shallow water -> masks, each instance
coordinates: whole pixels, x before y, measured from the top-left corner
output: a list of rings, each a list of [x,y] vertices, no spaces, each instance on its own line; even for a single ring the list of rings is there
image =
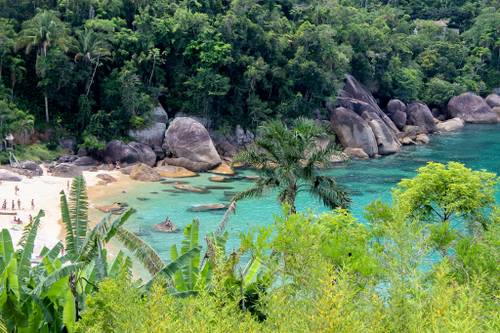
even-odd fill
[[[433,136],[430,145],[406,147],[398,154],[378,159],[365,161],[352,161],[327,171],[328,174],[336,175],[338,181],[349,189],[353,200],[352,211],[357,218],[363,220],[363,207],[375,199],[390,200],[390,189],[403,178],[413,177],[416,169],[429,161],[445,162],[450,161],[458,161],[473,169],[484,169],[500,174],[500,125],[469,125],[461,131],[453,133]],[[200,234],[204,235],[215,230],[224,212],[191,212],[187,210],[193,205],[216,203],[227,203],[231,195],[252,185],[251,181],[243,180],[221,183],[215,183],[208,180],[211,174],[205,174],[198,177],[183,179],[193,186],[208,187],[207,193],[191,193],[175,190],[171,182],[146,183],[141,187],[130,189],[126,192],[105,200],[109,203],[116,201],[127,202],[138,211],[126,224],[127,229],[137,233],[157,250],[165,259],[169,258],[168,252],[171,245],[180,243],[182,239],[182,232],[174,234],[156,233],[152,226],[168,217],[181,229],[196,218],[200,220]],[[229,220],[228,229],[230,234],[229,249],[237,246],[239,234],[253,227],[264,226],[272,223],[273,215],[281,212],[274,193],[270,193],[265,198],[248,200],[238,203],[236,214]],[[302,192],[297,199],[297,206],[300,211],[310,209],[314,212],[328,211],[321,203]],[[251,171],[242,171],[240,175],[251,174]]]

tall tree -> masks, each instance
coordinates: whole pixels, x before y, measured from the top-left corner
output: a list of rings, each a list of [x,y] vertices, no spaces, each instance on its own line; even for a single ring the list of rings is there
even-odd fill
[[[47,56],[48,49],[53,46],[58,46],[64,51],[68,49],[69,39],[66,26],[57,16],[56,12],[47,10],[43,10],[31,19],[23,23],[23,28],[20,34],[17,47],[25,49],[26,53],[30,53],[34,47],[37,49],[37,74],[40,79],[44,79],[46,75],[44,68]],[[48,96],[46,88],[44,94],[45,113],[46,123],[50,121],[49,115]]]
[[[319,174],[319,167],[327,165],[331,157],[335,152],[335,146],[332,139],[325,148],[317,148],[317,139],[327,133],[313,121],[302,118],[298,118],[290,129],[281,121],[275,120],[266,122],[261,126],[258,138],[250,148],[236,156],[235,162],[242,162],[259,170],[260,178],[253,187],[236,195],[234,201],[245,198],[262,196],[268,190],[275,189],[279,190],[278,201],[289,205],[292,213],[296,212],[295,200],[298,192],[305,190],[322,201],[327,206],[331,208],[346,207],[351,203],[347,192],[330,176]]]
[[[103,60],[111,54],[110,46],[101,35],[90,29],[85,28],[84,30],[77,33],[77,37],[75,45],[75,61],[80,61],[92,67],[92,73],[86,85],[85,97],[89,95],[91,87],[94,81],[97,70],[101,65],[101,61]]]

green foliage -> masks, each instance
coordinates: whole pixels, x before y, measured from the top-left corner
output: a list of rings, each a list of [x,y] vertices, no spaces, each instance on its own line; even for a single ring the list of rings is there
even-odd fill
[[[278,200],[282,203],[289,205],[292,212],[296,211],[295,200],[299,191],[305,190],[312,194],[330,208],[345,207],[349,205],[350,201],[346,192],[341,186],[336,183],[333,177],[325,176],[319,173],[318,168],[328,165],[330,159],[336,150],[333,139],[329,138],[325,148],[317,148],[317,140],[326,136],[326,131],[311,120],[300,118],[294,122],[293,127],[289,129],[283,122],[276,120],[267,122],[262,125],[257,139],[252,146],[235,157],[235,161],[244,163],[259,170],[260,177],[253,187],[236,195],[234,201],[246,198],[262,196],[266,192],[275,188],[279,189]]]
[[[419,220],[429,222],[449,222],[461,217],[471,222],[484,224],[485,216],[495,203],[494,195],[499,181],[495,174],[484,171],[474,171],[459,163],[451,162],[446,165],[431,162],[417,170],[417,176],[411,179],[406,179],[400,182],[393,193],[395,203],[407,214]]]
[[[45,118],[59,120],[66,129],[83,142],[85,135],[94,135],[98,141],[126,136],[129,129],[141,126],[140,117],[148,123],[148,115],[159,97],[169,111],[203,116],[210,119],[215,128],[239,124],[245,127],[254,127],[269,119],[287,119],[311,115],[317,110],[322,111],[337,97],[346,73],[351,73],[371,89],[376,98],[383,100],[395,97],[406,101],[421,100],[438,107],[445,106],[450,96],[466,89],[485,94],[499,84],[498,1],[461,0],[457,1],[382,1],[378,0],[270,1],[165,1],[93,0],[25,1],[3,0],[0,5],[0,80],[11,92],[14,101],[39,119],[45,110]],[[106,131],[98,130],[104,124]]]

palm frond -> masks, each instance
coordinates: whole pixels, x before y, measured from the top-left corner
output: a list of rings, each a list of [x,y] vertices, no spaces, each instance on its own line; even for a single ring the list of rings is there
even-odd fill
[[[341,186],[337,184],[335,180],[331,177],[327,176],[316,176],[309,184],[311,193],[323,202],[324,205],[332,209],[337,208],[348,208],[351,201],[349,196],[346,190]]]
[[[163,261],[156,251],[139,237],[122,227],[119,227],[116,234],[117,239],[121,241],[124,246],[135,256],[148,271],[153,276],[159,272],[165,265]]]

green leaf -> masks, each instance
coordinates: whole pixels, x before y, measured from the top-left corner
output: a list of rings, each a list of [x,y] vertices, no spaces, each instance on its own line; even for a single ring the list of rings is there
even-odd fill
[[[245,268],[243,272],[243,279],[242,283],[244,288],[248,287],[254,280],[258,273],[262,265],[260,258],[255,256],[250,261]]]
[[[11,236],[9,231],[7,229],[3,229],[0,233],[0,257],[2,266],[0,266],[0,269],[3,270],[5,265],[9,262],[12,257],[14,253],[14,249]]]
[[[41,217],[45,215],[42,209],[38,214],[33,220],[33,222],[28,225],[25,230],[25,234],[21,239],[20,244],[22,245],[22,249],[20,251],[20,256],[19,260],[18,269],[19,280],[22,281],[27,280],[31,266],[31,258],[33,254],[35,240],[40,222]]]
[[[65,301],[63,311],[63,323],[65,326],[68,333],[70,333],[75,332],[76,310],[75,301],[72,293],[69,287],[66,293]]]
[[[60,280],[69,276],[70,274],[75,273],[81,269],[85,266],[83,263],[78,263],[74,264],[71,264],[60,268],[49,275],[38,284],[32,292],[35,295],[39,297],[43,291],[48,290],[52,285]]]
[[[75,240],[75,232],[73,228],[73,224],[70,217],[69,208],[67,200],[65,193],[61,191],[60,195],[61,217],[66,229],[66,251],[70,257],[75,258],[77,257],[77,250]]]
[[[119,227],[117,231],[116,236],[128,250],[132,252],[133,254],[141,263],[148,271],[153,276],[159,272],[165,265],[163,261],[156,251],[139,237],[122,227]]]

